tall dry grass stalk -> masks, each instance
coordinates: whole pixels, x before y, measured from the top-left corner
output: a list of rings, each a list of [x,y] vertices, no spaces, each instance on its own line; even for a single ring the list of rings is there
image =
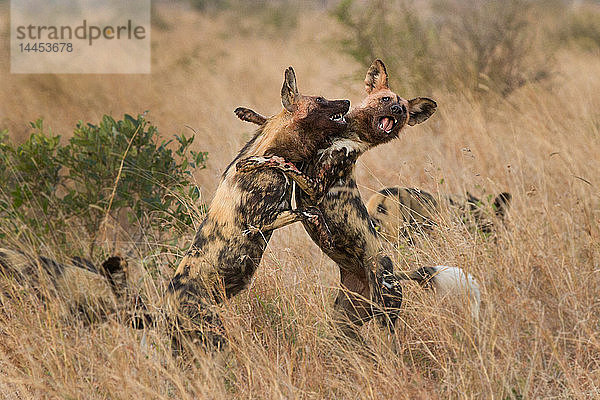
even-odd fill
[[[36,398],[206,398],[409,399],[462,398],[483,399],[600,398],[600,205],[598,173],[600,166],[600,60],[591,54],[567,47],[557,54],[553,82],[525,85],[507,97],[480,102],[465,93],[405,93],[406,98],[427,94],[439,102],[438,112],[421,127],[408,129],[399,140],[369,152],[359,160],[357,175],[365,200],[373,191],[389,185],[416,186],[432,192],[488,194],[506,190],[514,195],[507,224],[499,229],[496,240],[484,240],[448,219],[430,236],[421,238],[415,247],[400,246],[394,253],[397,268],[406,269],[442,264],[460,266],[477,278],[482,286],[482,310],[479,321],[472,321],[463,307],[410,284],[405,285],[405,303],[395,336],[369,323],[363,330],[365,344],[340,341],[330,321],[338,276],[334,264],[323,255],[298,225],[276,231],[250,288],[224,305],[224,322],[230,342],[229,350],[212,354],[197,348],[195,360],[173,359],[162,329],[130,330],[116,316],[93,327],[63,316],[60,301],[41,300],[18,287],[0,298],[0,397],[11,399]],[[199,148],[209,152],[209,168],[196,176],[208,200],[224,168],[247,139],[252,128],[238,123],[231,110],[242,104],[271,115],[279,109],[279,90],[284,67],[294,65],[301,91],[357,101],[362,97],[362,73],[351,75],[358,65],[331,48],[330,38],[340,29],[329,16],[311,13],[300,17],[294,31],[283,40],[235,35],[224,13],[209,17],[179,8],[158,8],[169,29],[153,29],[153,73],[149,76],[83,76],[9,75],[7,57],[0,57],[0,74],[4,95],[0,100],[0,125],[9,128],[12,135],[26,135],[25,123],[42,115],[55,132],[68,133],[76,119],[97,120],[104,113],[122,114],[150,110],[151,120],[164,132],[194,128]],[[140,251],[132,257],[133,285],[146,293],[152,306],[160,309],[169,260]],[[142,267],[154,256],[161,266],[162,277],[148,275]],[[6,4],[3,8],[0,32],[7,32]]]

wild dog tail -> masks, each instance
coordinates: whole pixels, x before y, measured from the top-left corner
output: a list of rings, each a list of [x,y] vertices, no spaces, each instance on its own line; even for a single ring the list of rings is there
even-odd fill
[[[440,266],[424,267],[408,273],[397,273],[395,274],[398,279],[409,280],[413,280],[425,287],[431,288],[435,291],[437,295],[443,298],[460,297],[460,296],[468,298],[473,318],[478,320],[481,299],[479,283],[471,274],[467,273],[462,269],[458,267]]]
[[[260,114],[248,108],[242,107],[237,107],[234,111],[237,117],[242,120],[248,122],[258,125],[263,125],[267,122],[267,118]]]

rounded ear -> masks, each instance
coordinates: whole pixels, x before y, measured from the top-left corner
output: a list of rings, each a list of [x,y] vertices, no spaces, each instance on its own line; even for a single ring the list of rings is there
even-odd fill
[[[369,68],[366,75],[365,80],[365,87],[367,94],[371,94],[373,92],[381,89],[388,88],[388,77],[386,69],[384,63],[380,59],[376,59]]]
[[[297,87],[296,80],[296,76],[294,71],[291,66],[285,70],[284,80],[281,92],[282,104],[287,111],[293,112],[294,108],[294,104],[299,94]]]
[[[409,119],[408,124],[411,126],[421,123],[428,119],[437,109],[437,104],[433,99],[419,97],[409,100],[409,107],[408,105],[409,113]]]
[[[493,203],[493,209],[496,215],[502,218],[504,217],[507,211],[510,206],[510,204],[512,197],[511,193],[505,192],[501,192],[495,199]]]
[[[267,117],[265,117],[251,109],[243,107],[237,107],[234,112],[238,118],[244,121],[252,123],[258,125],[264,125],[267,121]]]

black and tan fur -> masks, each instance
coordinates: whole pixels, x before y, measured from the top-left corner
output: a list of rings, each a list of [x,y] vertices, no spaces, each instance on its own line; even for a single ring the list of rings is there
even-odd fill
[[[321,97],[303,96],[298,91],[294,72],[291,67],[286,70],[281,95],[284,108],[279,114],[266,120],[225,171],[206,216],[195,236],[194,242],[179,265],[169,287],[168,294],[171,311],[178,314],[179,318],[173,320],[176,330],[188,332],[190,338],[221,344],[220,322],[214,308],[215,304],[242,291],[248,284],[260,262],[270,237],[275,229],[297,221],[306,222],[320,232],[318,240],[327,241],[327,234],[316,209],[308,207],[291,210],[291,183],[285,175],[275,170],[261,170],[249,172],[236,171],[236,162],[248,157],[279,156],[294,162],[302,162],[315,157],[318,150],[328,146],[332,137],[346,130],[346,123],[343,116],[349,109],[349,100],[327,100]],[[175,339],[181,336],[175,331]]]
[[[374,316],[372,305],[375,301],[391,311],[383,315],[386,323],[393,325],[395,313],[401,302],[401,287],[394,278],[392,261],[382,254],[382,245],[357,187],[354,172],[356,159],[367,150],[396,138],[404,127],[423,122],[434,113],[437,106],[434,101],[426,98],[418,98],[407,101],[390,90],[385,65],[377,59],[368,70],[365,80],[366,90],[368,95],[358,107],[354,107],[347,115],[349,126],[347,131],[334,140],[332,146],[320,152],[319,156],[305,163],[301,171],[307,176],[316,177],[315,182],[308,181],[287,165],[280,166],[298,185],[302,190],[296,191],[296,200],[299,207],[318,207],[332,235],[332,247],[320,247],[339,266],[342,286],[335,302],[336,309],[343,315],[343,328],[348,335],[355,336],[354,326],[360,325]],[[249,116],[248,121],[258,123],[265,118],[250,110],[237,109],[236,114],[240,116]],[[311,225],[303,224],[313,240],[318,244],[319,234]],[[276,163],[268,161],[265,166],[278,168]]]
[[[105,319],[107,315],[120,311],[126,312],[129,320],[135,327],[140,327],[140,322],[135,315],[135,310],[129,299],[127,262],[121,256],[113,256],[106,259],[98,268],[90,261],[80,257],[74,257],[68,262],[62,263],[50,258],[38,255],[32,255],[22,251],[7,249],[0,249],[0,283],[2,292],[9,297],[20,292],[24,288],[44,299],[51,298],[58,298],[64,305],[65,313],[79,315],[84,322],[89,323],[100,321]]]
[[[446,208],[455,212],[461,222],[479,232],[488,235],[494,231],[496,220],[503,220],[510,205],[511,197],[510,193],[505,192],[498,194],[487,208],[484,202],[467,192],[466,196],[442,196],[438,201],[430,194],[417,188],[387,187],[372,195],[367,204],[367,209],[384,238],[392,243],[397,243],[400,239],[412,241],[413,235],[423,232],[430,233],[440,219],[440,213]]]

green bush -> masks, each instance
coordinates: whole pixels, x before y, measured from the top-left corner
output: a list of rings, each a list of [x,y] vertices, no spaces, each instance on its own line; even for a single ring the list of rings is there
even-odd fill
[[[131,224],[123,229],[130,232],[141,229],[174,234],[192,225],[186,202],[199,200],[199,191],[192,183],[192,171],[206,167],[207,153],[190,150],[194,137],[187,138],[183,135],[175,135],[174,140],[160,141],[158,130],[141,115],[135,118],[126,114],[123,120],[116,120],[106,115],[98,125],[79,123],[66,145],[60,145],[60,137],[44,131],[42,119],[30,124],[34,131],[26,142],[16,147],[9,141],[7,131],[0,132],[0,182],[3,188],[0,197],[0,237],[28,235],[31,240],[46,240],[50,234],[57,245],[67,245],[67,231],[78,227],[89,239],[88,254],[92,255],[100,232],[105,229],[107,221],[120,221],[125,215]]]

